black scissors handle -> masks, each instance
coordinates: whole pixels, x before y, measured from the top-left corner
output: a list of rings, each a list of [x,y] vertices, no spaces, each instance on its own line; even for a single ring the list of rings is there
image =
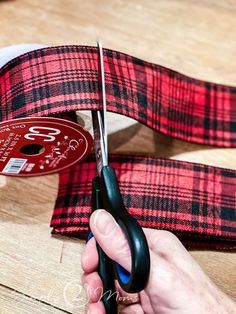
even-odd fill
[[[101,297],[101,301],[103,302],[105,308],[106,314],[118,314],[117,305],[117,295],[115,287],[114,276],[113,262],[104,252],[97,243],[98,259],[99,257],[98,268],[97,270],[103,284],[103,289]],[[95,177],[92,182],[92,211],[103,208],[102,198],[99,179],[98,177]],[[93,236],[90,231],[88,238],[88,240]]]
[[[129,273],[122,267],[116,263],[114,268],[116,276],[122,289],[127,292],[133,293],[142,291],[145,287],[149,278],[150,268],[150,256],[149,249],[145,235],[142,229],[137,222],[127,211],[124,205],[116,175],[114,168],[110,166],[104,166],[101,170],[101,186],[103,205],[106,210],[113,216],[126,236],[129,244],[131,255],[132,264],[131,267],[131,273]]]

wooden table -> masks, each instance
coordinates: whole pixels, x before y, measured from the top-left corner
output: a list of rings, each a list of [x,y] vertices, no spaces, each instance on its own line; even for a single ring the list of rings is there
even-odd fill
[[[41,43],[49,45],[72,44],[84,44],[95,45],[98,37],[102,39],[105,47],[122,51],[133,55],[171,68],[192,76],[221,83],[236,85],[236,42],[235,38],[236,20],[236,5],[234,1],[207,0],[195,1],[191,0],[147,1],[141,0],[121,1],[41,0],[15,0],[10,1],[0,1],[0,47],[20,43]],[[45,313],[84,313],[86,300],[81,288],[81,273],[80,258],[84,245],[83,241],[61,237],[51,237],[49,223],[57,191],[57,175],[26,179],[0,177],[0,313]],[[140,125],[135,125],[112,136],[111,150],[125,152],[148,152],[161,156],[198,162],[236,169],[236,149],[220,149],[199,145],[186,143],[158,134]],[[221,289],[236,300],[236,254],[223,252],[193,251],[192,255]],[[124,143],[124,133],[129,135],[129,140]]]

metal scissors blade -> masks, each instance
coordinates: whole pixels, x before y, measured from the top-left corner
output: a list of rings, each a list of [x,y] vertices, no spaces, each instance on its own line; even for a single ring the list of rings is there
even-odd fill
[[[97,170],[100,177],[101,173],[101,169],[108,164],[108,157],[106,153],[104,141],[103,130],[103,125],[102,121],[101,112],[99,111],[92,111],[92,118],[93,124],[94,138],[95,158],[96,156]]]
[[[102,94],[102,102],[103,106],[102,110],[94,111],[92,111],[92,116],[94,135],[94,141],[95,153],[98,173],[100,176],[102,167],[108,165],[107,131],[106,114],[106,101],[105,78],[104,67],[103,56],[103,52],[102,45],[101,41],[98,41],[97,44],[99,52],[99,70]]]
[[[108,139],[107,132],[107,114],[106,95],[105,76],[103,54],[102,42],[99,40],[98,39],[97,44],[99,52],[99,58],[100,72],[101,82],[102,98],[103,108],[101,112],[104,114],[102,115],[103,121],[103,134],[105,150],[105,151],[108,156],[108,142],[107,137]]]

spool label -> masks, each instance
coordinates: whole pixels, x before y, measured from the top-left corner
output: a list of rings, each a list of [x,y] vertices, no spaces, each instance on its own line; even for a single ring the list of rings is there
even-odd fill
[[[0,174],[15,176],[32,176],[48,174],[57,172],[78,162],[85,158],[91,151],[93,144],[93,140],[90,134],[77,124],[73,122],[57,118],[41,117],[17,119],[0,123]]]

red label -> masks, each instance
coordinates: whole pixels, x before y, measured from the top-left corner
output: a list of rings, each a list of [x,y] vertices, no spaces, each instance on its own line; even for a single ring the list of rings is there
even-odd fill
[[[15,176],[31,176],[48,174],[57,172],[85,158],[90,152],[93,145],[93,140],[90,134],[77,124],[73,122],[57,118],[39,117],[17,119],[0,123],[0,174]]]

